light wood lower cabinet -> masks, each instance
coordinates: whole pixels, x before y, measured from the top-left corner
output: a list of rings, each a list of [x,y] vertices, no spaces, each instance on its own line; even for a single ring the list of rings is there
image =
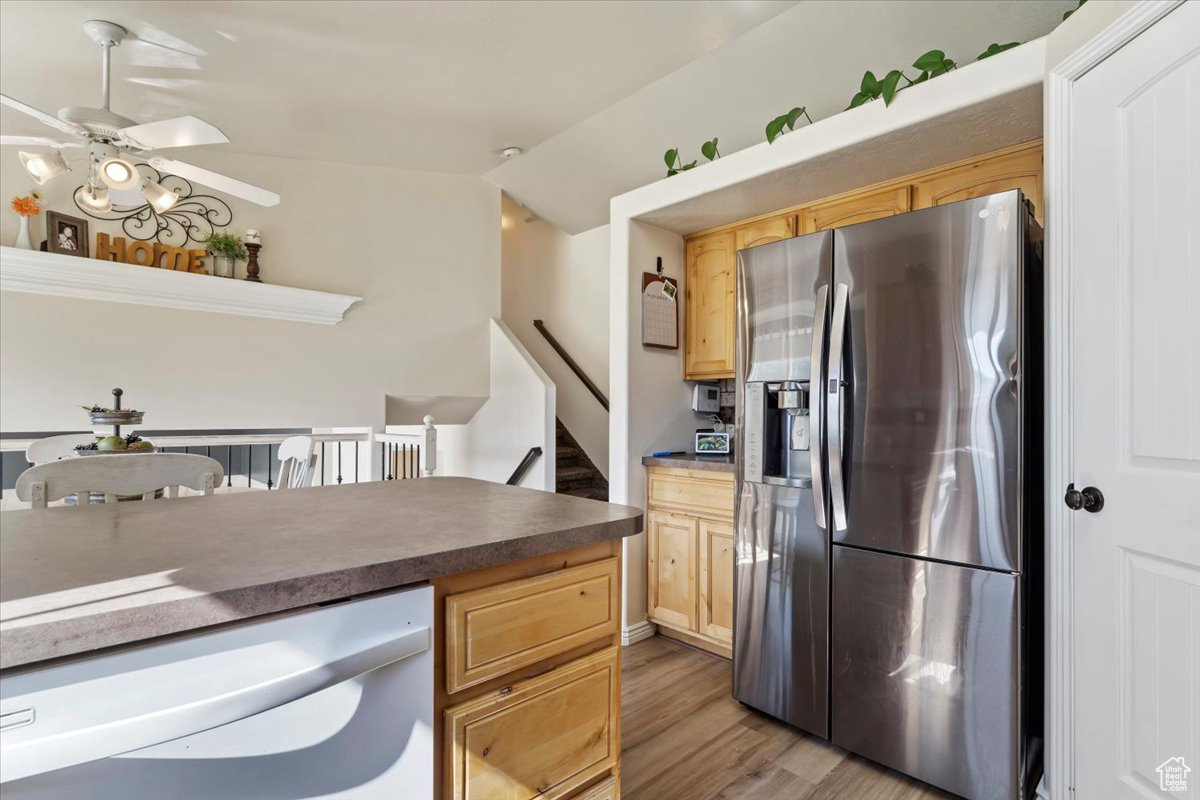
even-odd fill
[[[442,800],[602,800],[619,800],[620,706],[620,541],[611,541],[434,580],[435,601],[445,612],[435,632],[435,739],[440,747],[435,772]],[[607,785],[611,778],[611,793],[593,795]]]
[[[450,754],[449,769],[450,796],[467,800],[524,800],[535,797],[544,800],[567,797],[588,782],[616,767],[619,746],[616,723],[619,708],[618,647],[611,647],[546,674],[446,709],[445,746]]]
[[[536,577],[449,596],[446,603],[446,671],[447,691],[454,692],[545,659],[601,637],[619,632],[620,589],[616,557]]]
[[[654,511],[649,511],[646,516],[647,524],[648,616],[653,620],[690,630],[698,630],[698,519]]]
[[[699,633],[732,645],[733,623],[734,530],[731,522],[699,519],[700,570],[700,604]]]
[[[726,657],[732,653],[734,544],[733,535],[733,482],[731,473],[653,467],[647,469],[648,497],[646,520],[647,542],[647,617],[660,626],[660,632]]]

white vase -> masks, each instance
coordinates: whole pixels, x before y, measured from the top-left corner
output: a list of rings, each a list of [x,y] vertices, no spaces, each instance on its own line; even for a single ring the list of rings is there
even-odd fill
[[[30,234],[29,218],[23,215],[19,217],[19,227],[17,236],[13,246],[19,249],[33,250],[33,246]]]
[[[222,256],[213,256],[214,266],[214,274],[219,277],[230,278],[234,278],[234,259]]]

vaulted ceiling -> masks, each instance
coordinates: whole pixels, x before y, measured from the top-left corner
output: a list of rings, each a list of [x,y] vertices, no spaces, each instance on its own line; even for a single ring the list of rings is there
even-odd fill
[[[135,36],[113,52],[113,110],[142,122],[191,112],[216,124],[232,139],[228,151],[479,175],[501,163],[500,149],[513,144],[529,149],[792,6],[795,0],[747,0],[699,3],[582,1],[578,2],[178,2],[104,2],[5,0],[0,10],[0,90],[52,114],[65,105],[98,105],[100,50],[80,29],[85,19],[104,18],[126,27]],[[5,134],[46,134],[45,130],[5,107],[2,119]]]
[[[937,46],[959,61],[969,61],[990,42],[1025,41],[1049,32],[1076,0],[727,0],[716,2],[669,0],[386,2],[235,2],[7,0],[0,5],[0,91],[53,114],[62,106],[99,104],[100,53],[80,27],[87,18],[106,18],[127,27],[134,36],[114,52],[113,110],[142,122],[190,113],[215,123],[233,140],[221,148],[235,152],[483,176],[560,227],[574,233],[608,221],[608,198],[663,176],[662,151],[674,146],[696,159],[701,142],[716,135],[725,154],[758,142],[767,119],[796,105],[806,105],[815,118],[843,109],[865,69],[886,72]],[[7,134],[47,134],[37,123],[4,107],[0,127]],[[506,163],[498,152],[509,144],[523,147],[525,154]]]

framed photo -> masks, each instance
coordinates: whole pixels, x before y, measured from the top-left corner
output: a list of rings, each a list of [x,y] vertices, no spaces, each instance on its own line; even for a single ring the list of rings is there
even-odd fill
[[[707,432],[703,433],[697,432],[695,436],[695,451],[697,455],[727,455],[731,452],[730,443],[730,433]]]
[[[88,257],[88,224],[86,220],[69,216],[53,211],[47,210],[46,214],[47,236],[47,247],[49,252],[67,255]]]

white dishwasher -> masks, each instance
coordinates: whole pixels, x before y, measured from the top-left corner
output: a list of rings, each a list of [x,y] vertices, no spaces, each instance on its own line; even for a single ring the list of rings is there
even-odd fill
[[[376,798],[424,800],[433,796],[433,589],[422,587],[310,609],[93,657],[85,657],[0,678],[0,794],[7,800],[30,798],[121,800],[180,798]]]

